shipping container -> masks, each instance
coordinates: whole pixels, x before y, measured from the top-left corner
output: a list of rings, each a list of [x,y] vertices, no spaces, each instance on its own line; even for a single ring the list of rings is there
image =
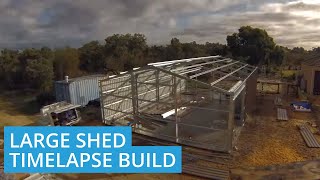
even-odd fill
[[[90,101],[94,100],[99,99],[99,80],[106,79],[108,75],[103,75],[99,74],[97,75],[93,75],[80,77],[69,79],[67,75],[64,80],[55,82],[55,89],[56,101],[66,101],[72,104],[77,105],[86,106],[89,102]]]

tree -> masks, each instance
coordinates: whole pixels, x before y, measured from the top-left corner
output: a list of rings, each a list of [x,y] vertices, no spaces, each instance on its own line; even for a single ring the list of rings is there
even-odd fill
[[[308,52],[301,47],[294,47],[293,49],[285,48],[283,48],[285,52],[284,63],[288,65],[300,65],[303,60],[308,57]]]
[[[79,49],[80,69],[91,73],[102,72],[104,71],[105,63],[105,58],[103,50],[103,46],[97,41],[92,41],[84,45],[80,48]]]
[[[167,60],[167,48],[165,46],[159,45],[152,45],[154,46],[150,46],[147,50],[147,61],[148,63],[164,61]]]
[[[258,65],[269,62],[270,54],[274,51],[276,46],[273,40],[274,39],[270,37],[266,31],[258,28],[253,28],[249,26],[244,26],[240,28],[238,33],[235,33],[231,35],[227,36],[227,43],[234,57],[243,57],[247,58],[247,61],[249,64]]]
[[[182,46],[184,57],[182,58],[189,58],[205,56],[207,55],[206,50],[205,51],[204,45],[197,44],[194,40],[193,42],[187,43],[183,43]]]
[[[172,38],[171,41],[170,45],[167,46],[167,53],[168,57],[167,59],[169,60],[180,59],[184,58],[185,54],[184,56],[182,45],[179,40],[180,39],[174,38]]]
[[[46,59],[42,57],[39,59],[34,59],[30,60],[27,62],[26,71],[26,77],[28,78],[28,82],[32,83],[33,86],[32,87],[36,89],[38,89],[44,92],[49,92],[52,88],[54,74],[53,71],[52,59]]]
[[[54,65],[55,79],[58,80],[62,80],[66,76],[72,77],[76,77],[80,75],[81,73],[79,66],[80,61],[79,58],[78,50],[74,48],[66,47],[67,48],[59,49],[55,50]]]
[[[207,55],[219,55],[224,56],[228,55],[229,51],[228,50],[228,46],[218,43],[214,43],[206,42],[206,44],[204,46],[205,50]]]
[[[0,77],[1,79],[7,87],[12,88],[14,87],[15,83],[14,83],[17,78],[17,74],[19,73],[19,66],[18,53],[19,52],[6,49],[5,49],[1,51],[0,60]]]
[[[275,46],[274,50],[270,53],[270,56],[268,64],[280,65],[282,64],[284,59],[285,59],[285,52],[283,47],[279,46]]]
[[[129,70],[137,66],[141,66],[146,64],[145,55],[147,51],[147,45],[145,36],[141,34],[133,34],[135,35],[127,34],[124,35],[116,34],[105,39],[105,45],[104,50],[106,58],[107,69],[113,71],[118,71]]]

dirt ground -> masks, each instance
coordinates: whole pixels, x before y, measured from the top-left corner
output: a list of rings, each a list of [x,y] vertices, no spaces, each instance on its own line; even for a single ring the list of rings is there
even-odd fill
[[[24,93],[12,91],[10,92],[2,92],[0,95],[0,141],[1,139],[2,141],[3,137],[4,126],[21,126],[30,124],[34,124],[37,120],[39,115],[35,114],[39,111],[34,104],[34,100],[35,98],[32,93]],[[1,151],[2,147],[0,145],[0,165],[3,160],[3,152]]]
[[[298,124],[309,122],[312,123],[317,119],[314,113],[308,113],[294,112],[290,109],[289,104],[295,98],[284,98],[284,106],[288,111],[290,120],[287,122],[281,122],[276,120],[276,108],[273,100],[276,95],[268,95],[270,96],[259,97],[256,110],[252,115],[248,115],[247,121],[242,131],[237,144],[237,149],[234,153],[234,159],[230,166],[231,168],[257,166],[262,166],[276,164],[283,164],[297,161],[301,161],[315,159],[320,157],[320,150],[307,147],[301,136],[297,127]],[[3,139],[3,127],[9,125],[15,126],[35,123],[39,117],[39,109],[34,109],[32,103],[33,95],[17,95],[13,93],[2,93],[0,96],[0,139]],[[93,180],[104,179],[115,179],[113,180],[127,179],[140,180],[149,179],[153,180],[158,179],[201,179],[193,176],[174,174],[165,175],[161,174],[76,174],[62,174],[58,176],[64,179],[89,179]],[[90,110],[89,116],[86,114],[82,117],[89,120],[81,125],[102,125],[97,121],[92,121],[97,117],[91,116],[95,114]],[[16,175],[16,179],[23,179],[27,175],[20,174]],[[3,155],[0,151],[0,162],[3,161]],[[316,136],[320,142],[320,134]],[[316,132],[317,128],[312,130]]]
[[[248,117],[246,125],[241,133],[240,138],[237,144],[238,151],[235,152],[235,159],[232,167],[255,166],[263,166],[277,164],[283,164],[292,162],[316,159],[320,157],[320,150],[316,148],[308,148],[303,140],[297,127],[297,125],[304,123],[314,123],[316,119],[313,113],[295,112],[292,111],[289,105],[295,98],[283,98],[283,103],[288,112],[289,120],[284,122],[276,120],[276,108],[274,104],[274,99],[275,95],[268,95],[270,96],[259,97],[258,99],[257,108],[253,115]],[[315,136],[320,140],[319,134]],[[317,131],[314,127],[313,132]]]

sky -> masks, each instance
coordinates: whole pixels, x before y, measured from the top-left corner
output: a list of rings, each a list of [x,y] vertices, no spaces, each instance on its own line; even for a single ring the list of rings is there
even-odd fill
[[[265,29],[277,44],[291,48],[299,46],[308,49],[320,46],[320,0],[200,0],[0,0],[0,48],[19,48],[47,46],[52,48],[65,46],[80,47],[85,43],[94,40],[103,41],[108,36],[113,34],[134,33],[142,33],[146,35],[149,44],[168,44],[173,37],[179,38],[181,42],[195,41],[199,43],[212,42],[226,43],[226,36],[236,32],[242,26],[248,25]]]

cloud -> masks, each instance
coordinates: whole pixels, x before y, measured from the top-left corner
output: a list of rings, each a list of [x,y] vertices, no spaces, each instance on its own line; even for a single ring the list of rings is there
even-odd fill
[[[68,45],[78,47],[91,40],[102,40],[115,33],[142,33],[146,35],[150,44],[164,44],[169,42],[172,37],[178,37],[181,41],[216,42],[225,43],[226,36],[236,31],[240,26],[249,25],[266,29],[276,42],[282,45],[291,47],[302,46],[309,48],[320,45],[317,41],[319,37],[320,23],[320,2],[307,0],[302,1],[248,0],[201,0],[197,1],[191,0],[111,0],[52,0],[48,1],[36,0],[0,0],[0,48],[17,48],[46,46],[53,47],[59,47]]]

